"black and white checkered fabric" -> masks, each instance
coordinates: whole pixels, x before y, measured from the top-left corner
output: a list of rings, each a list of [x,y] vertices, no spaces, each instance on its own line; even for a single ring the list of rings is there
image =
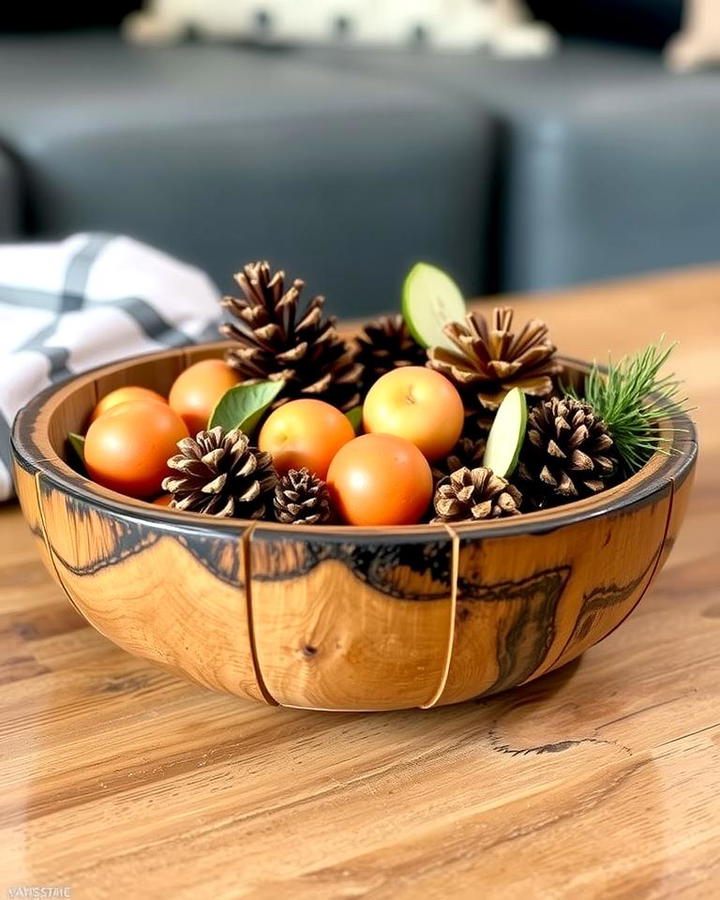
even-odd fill
[[[0,245],[0,501],[13,497],[9,447],[11,423],[18,409],[45,387],[88,369],[120,358],[164,348],[217,339],[218,290],[204,272],[127,237],[93,233],[75,235],[56,243],[16,244]]]

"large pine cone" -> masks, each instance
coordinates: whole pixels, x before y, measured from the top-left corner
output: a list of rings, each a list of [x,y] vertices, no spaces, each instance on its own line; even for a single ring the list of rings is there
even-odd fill
[[[162,488],[173,495],[170,507],[222,517],[257,519],[265,516],[277,479],[270,455],[250,446],[248,437],[237,428],[227,432],[218,426],[210,430],[199,432],[195,438],[184,438],[178,444],[179,453],[168,460],[168,466],[179,474],[164,478]]]
[[[452,381],[472,406],[496,409],[512,388],[519,387],[528,395],[544,397],[553,391],[553,376],[561,371],[561,366],[554,358],[556,348],[550,339],[546,325],[538,319],[530,320],[517,335],[512,330],[513,311],[508,308],[495,308],[491,326],[481,313],[469,313],[464,323],[449,323],[443,329],[457,349],[453,350],[437,347],[429,349],[429,366],[441,372]]]
[[[503,478],[496,475],[488,468],[480,467],[473,469],[461,468],[439,483],[435,493],[434,504],[436,515],[432,522],[447,523],[456,523],[470,521],[478,521],[520,514],[522,496],[516,487]]]
[[[329,493],[325,482],[305,468],[298,470],[291,469],[280,480],[275,489],[273,502],[276,520],[283,524],[300,524],[309,525],[326,523],[330,517],[330,502]]]
[[[589,496],[603,490],[614,477],[618,468],[618,459],[613,440],[604,422],[597,417],[589,405],[569,397],[546,400],[528,413],[527,438],[522,450],[518,470],[518,478],[528,486],[527,493],[536,506],[553,506]]]
[[[423,366],[427,363],[427,351],[415,341],[400,314],[382,316],[366,324],[358,336],[357,341],[359,350],[357,360],[363,365],[365,390],[369,389],[376,380],[393,369],[412,365]]]
[[[221,303],[234,319],[220,326],[220,333],[236,343],[226,353],[226,359],[245,381],[285,379],[286,385],[275,405],[297,397],[310,397],[324,400],[345,411],[359,404],[362,367],[356,360],[357,350],[341,338],[336,329],[334,317],[323,317],[324,297],[314,296],[299,313],[298,306],[304,283],[298,279],[285,291],[283,271],[272,272],[267,262],[256,262],[245,265],[234,277],[242,292],[242,298],[225,297]]]

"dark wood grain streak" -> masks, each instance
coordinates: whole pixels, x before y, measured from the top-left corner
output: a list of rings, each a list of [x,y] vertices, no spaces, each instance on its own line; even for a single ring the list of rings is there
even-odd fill
[[[278,540],[265,537],[263,551],[257,553],[252,577],[258,582],[292,581],[307,575],[324,561],[339,561],[355,578],[392,598],[410,601],[432,600],[447,594],[450,588],[450,572],[445,540],[434,542],[430,540],[393,544],[384,539],[367,540],[362,543],[353,540],[311,541],[297,542],[297,534],[287,533]],[[287,550],[288,543],[297,549],[290,555]],[[427,589],[418,591],[417,584],[425,584]]]

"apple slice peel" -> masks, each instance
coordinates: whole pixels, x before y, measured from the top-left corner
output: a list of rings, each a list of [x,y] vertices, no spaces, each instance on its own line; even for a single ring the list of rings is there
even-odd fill
[[[527,423],[527,402],[523,391],[516,387],[509,391],[498,408],[488,436],[482,464],[493,471],[498,477],[509,478],[516,468],[525,436]]]
[[[420,262],[414,265],[404,280],[402,296],[402,313],[406,324],[414,339],[423,347],[441,347],[452,349],[453,345],[442,329],[447,323],[463,321],[466,313],[466,305],[461,291],[452,278],[440,269],[427,263]]]

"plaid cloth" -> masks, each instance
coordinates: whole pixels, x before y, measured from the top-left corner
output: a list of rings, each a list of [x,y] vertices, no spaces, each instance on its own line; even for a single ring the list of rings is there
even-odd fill
[[[0,501],[9,499],[14,493],[10,471],[9,431],[15,414],[26,402],[44,388],[90,368],[128,356],[217,338],[218,290],[202,271],[127,237],[102,234],[78,234],[56,243],[0,245]]]

